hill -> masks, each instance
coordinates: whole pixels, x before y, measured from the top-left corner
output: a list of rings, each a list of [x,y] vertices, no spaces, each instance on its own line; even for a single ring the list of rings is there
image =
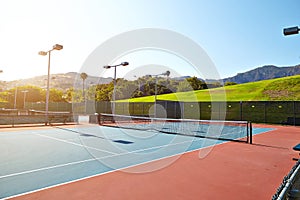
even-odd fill
[[[212,101],[221,101],[225,100],[230,101],[258,101],[295,100],[300,101],[300,74],[295,76],[267,80],[254,82],[222,87],[223,88],[217,88],[204,90],[200,90],[188,92],[175,93],[162,95],[158,95],[157,98],[159,100],[182,101]],[[131,102],[154,102],[154,96],[148,96],[150,97],[145,97],[130,99]],[[225,92],[226,97],[224,100],[224,93]]]
[[[272,65],[267,65],[243,73],[239,73],[235,76],[223,79],[224,80],[205,80],[206,83],[209,84],[220,82],[225,82],[245,83],[258,81],[290,76],[296,75],[300,74],[300,65],[293,66],[287,67],[279,67]],[[65,90],[69,88],[74,87],[74,81],[80,84],[76,87],[81,87],[82,83],[80,77],[80,73],[74,72],[70,72],[68,73],[52,74],[51,76],[50,87]],[[0,88],[5,89],[12,88],[18,85],[31,85],[40,87],[45,89],[47,82],[47,75],[38,76],[31,78],[12,81],[5,82],[0,80]],[[111,82],[114,79],[110,78],[105,78],[88,75],[88,76],[85,82],[87,88],[91,85]],[[176,81],[182,81],[191,76],[182,76],[180,77],[173,77],[172,79]],[[198,77],[199,80],[203,81],[202,79]]]
[[[255,69],[248,71],[244,73],[239,73],[235,76],[223,79],[223,82],[230,82],[243,83],[252,82],[277,78],[283,77],[292,76],[300,74],[300,65],[285,67],[279,67],[272,65],[268,65],[260,67],[259,67]]]
[[[79,81],[80,82],[80,86],[77,87],[81,87],[81,85],[80,73],[74,72],[70,72],[68,73],[53,74],[51,75],[50,86],[51,88],[55,88],[65,90],[69,88],[74,87],[74,83]],[[31,85],[43,88],[45,88],[47,83],[47,75],[41,75],[43,76],[38,76],[31,78],[18,80],[14,81],[6,82],[4,88],[12,88],[16,86],[17,85]],[[87,79],[85,81],[86,87],[89,87],[90,85],[106,83],[110,83],[112,80],[112,78],[101,78],[93,76],[88,75]]]

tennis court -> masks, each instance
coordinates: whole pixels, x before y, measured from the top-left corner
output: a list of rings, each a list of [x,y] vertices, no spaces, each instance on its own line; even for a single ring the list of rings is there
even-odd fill
[[[38,194],[38,199],[44,196],[39,196],[41,192],[60,188],[76,184],[80,188],[80,183],[84,183],[81,187],[85,188],[84,182],[98,179],[97,184],[102,184],[109,180],[114,181],[115,186],[125,180],[136,182],[135,178],[152,175],[157,176],[157,174],[181,165],[182,160],[189,159],[185,164],[185,169],[178,173],[172,175],[172,177],[185,178],[182,173],[191,174],[188,165],[192,166],[200,160],[210,160],[212,155],[216,153],[220,148],[231,147],[235,149],[230,155],[225,155],[235,159],[239,159],[233,154],[248,149],[250,157],[241,157],[247,163],[253,163],[251,149],[263,148],[277,151],[286,149],[286,147],[275,146],[262,142],[261,145],[238,142],[229,142],[225,140],[220,140],[162,133],[155,131],[147,131],[109,127],[84,124],[86,125],[57,126],[22,129],[2,129],[0,133],[1,150],[0,179],[0,198],[14,197],[31,199],[33,195]],[[254,138],[265,135],[267,136],[276,130],[272,127],[253,127]],[[123,199],[122,189],[117,196],[101,196],[107,199]],[[97,198],[107,192],[107,188],[97,188]],[[85,189],[73,190],[73,192],[85,193],[87,199],[91,199]],[[169,177],[161,177],[155,182],[168,182]],[[178,188],[178,194],[184,197],[185,188]],[[195,153],[199,156],[190,161],[190,156]],[[199,165],[198,172],[194,172],[196,176],[200,171],[205,174]],[[196,183],[191,179],[191,190]],[[66,195],[72,195],[71,192],[62,192]],[[283,169],[285,173],[291,163]],[[199,199],[196,197],[190,196],[190,199]],[[217,167],[213,163],[212,170]],[[145,190],[153,190],[153,186]],[[216,168],[226,167],[226,162],[224,166],[220,166]],[[145,178],[145,185],[149,184]],[[142,191],[138,190],[138,197]],[[115,180],[115,176],[121,176]],[[206,182],[202,178],[201,183]],[[55,195],[56,199],[61,197]],[[173,190],[168,192],[177,192]],[[239,133],[236,137],[240,137]],[[118,186],[114,189],[118,190]]]

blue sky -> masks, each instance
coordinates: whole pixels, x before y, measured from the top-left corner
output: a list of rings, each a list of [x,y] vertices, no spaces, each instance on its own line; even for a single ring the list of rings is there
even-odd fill
[[[296,35],[285,37],[282,33],[283,28],[291,26],[300,26],[300,0],[185,0],[67,0],[54,0],[50,1],[36,0],[11,0],[0,2],[0,30],[1,34],[0,43],[0,68],[5,72],[0,75],[0,80],[11,80],[47,74],[47,58],[36,54],[42,50],[50,50],[55,43],[63,45],[65,49],[51,53],[51,73],[63,73],[72,71],[79,72],[83,64],[92,51],[104,42],[113,37],[124,32],[144,28],[155,28],[171,30],[186,36],[194,41],[203,48],[214,63],[222,79],[267,64],[282,66],[296,65],[300,63],[300,35]],[[175,66],[173,59],[174,68],[180,68],[180,75],[195,75],[193,71],[186,70],[184,66]],[[91,75],[100,75],[96,73]]]

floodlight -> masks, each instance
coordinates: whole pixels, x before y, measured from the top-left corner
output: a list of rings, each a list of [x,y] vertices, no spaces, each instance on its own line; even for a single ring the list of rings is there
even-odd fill
[[[126,66],[130,64],[127,62],[122,62],[121,64],[122,66]]]
[[[300,29],[296,26],[294,27],[285,28],[283,29],[283,33],[286,37],[288,35],[298,34]]]
[[[48,55],[48,67],[47,84],[46,101],[46,109],[45,107],[46,115],[46,126],[48,123],[48,118],[49,104],[50,88],[49,82],[50,80],[50,61],[51,51],[55,50],[59,50],[63,49],[63,46],[59,44],[55,44],[52,48],[51,50],[45,51],[41,51],[37,54],[44,56]],[[25,97],[24,95],[24,97],[25,100]],[[24,94],[25,95],[25,92]],[[24,101],[26,100],[23,101],[26,102]]]
[[[37,53],[40,55],[45,56],[47,55],[47,52],[43,51],[41,51]]]
[[[53,46],[53,50],[59,50],[63,49],[63,46],[58,44],[56,44]]]
[[[115,65],[110,66],[110,65],[103,66],[103,68],[108,69],[112,68],[112,67],[116,68],[114,70],[114,77],[113,82],[114,80],[113,85],[114,83],[113,94],[112,98],[113,102],[112,109],[112,113],[115,114],[115,103],[116,87],[116,72],[117,66],[126,66],[130,64],[127,62],[122,62],[121,64]]]

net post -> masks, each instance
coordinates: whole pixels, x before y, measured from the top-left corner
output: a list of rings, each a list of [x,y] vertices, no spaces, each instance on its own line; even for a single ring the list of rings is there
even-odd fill
[[[45,126],[49,125],[48,124],[48,117],[45,113]]]
[[[95,119],[96,119],[96,123],[99,125],[101,125],[100,119],[101,115],[101,113],[94,113]]]
[[[247,143],[249,143],[249,121],[247,121],[246,131],[247,137]]]
[[[252,137],[253,139],[252,134],[253,136],[252,131],[252,122],[250,122],[250,144],[252,144]]]
[[[98,118],[98,122],[100,126],[104,124],[104,118],[103,113],[99,113]]]

